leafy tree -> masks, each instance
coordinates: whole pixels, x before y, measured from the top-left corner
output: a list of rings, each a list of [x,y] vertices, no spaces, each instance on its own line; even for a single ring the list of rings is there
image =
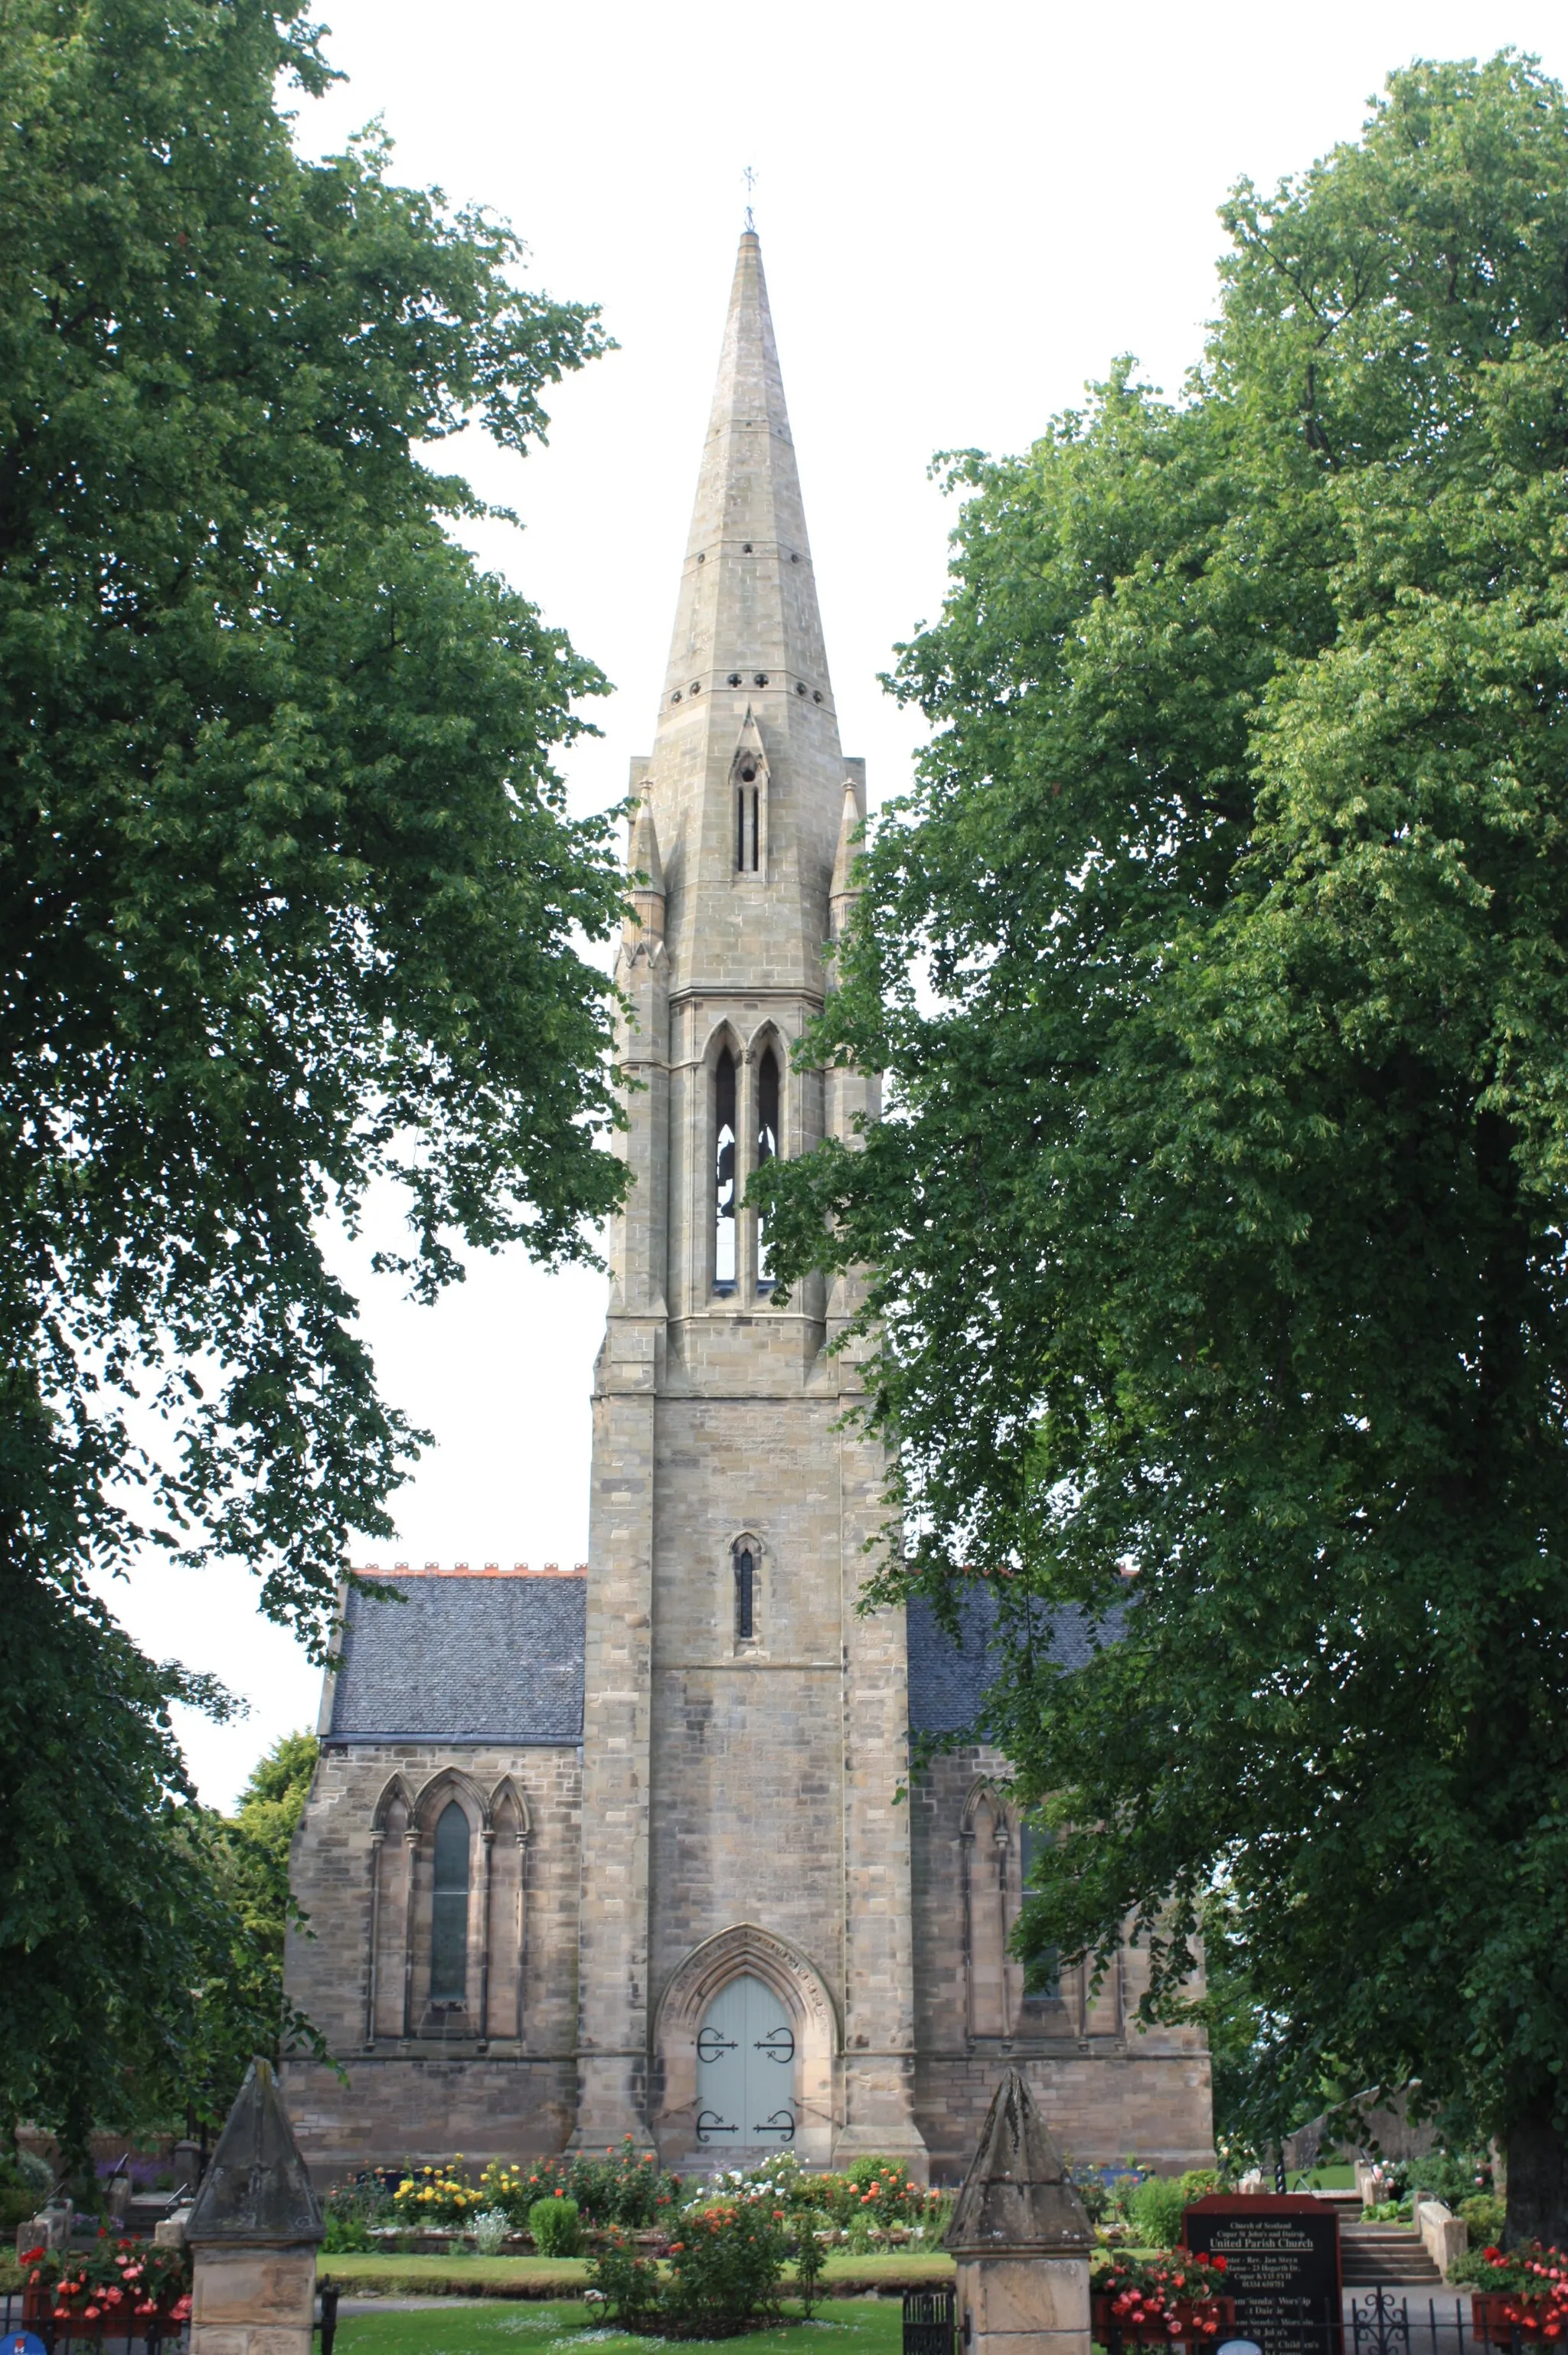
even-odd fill
[[[222,1716],[228,1699],[173,1667],[158,1668],[143,1657],[100,1606],[72,1601],[54,1585],[5,1568],[0,1572],[7,1640],[5,1674],[0,1678],[0,2127],[30,2116],[58,2130],[70,2158],[83,2158],[92,2127],[155,2128],[185,2105],[180,2087],[197,2028],[197,1987],[219,1975],[219,1957],[232,1952],[240,1923],[214,1879],[168,1714],[172,1700],[192,1700]]]
[[[319,92],[330,73],[294,0],[16,0],[0,23],[0,1554],[17,1571],[58,1577],[124,1556],[143,1531],[255,1563],[267,1612],[322,1641],[348,1531],[378,1532],[418,1437],[379,1398],[348,1295],[325,1264],[319,1234],[329,1211],[354,1229],[369,1186],[390,1178],[408,1201],[411,1240],[390,1261],[426,1298],[458,1273],[458,1241],[569,1260],[618,1194],[604,981],[576,943],[606,935],[621,891],[606,824],[569,822],[552,757],[580,729],[572,703],[604,684],[557,631],[448,536],[475,502],[421,454],[473,419],[515,453],[542,432],[546,388],[603,346],[592,312],[518,290],[509,230],[392,183],[378,140],[321,165],[301,160],[273,92],[288,80]]]
[[[325,2059],[324,2040],[284,1995],[284,1934],[293,1922],[308,1934],[308,1919],[293,1902],[288,1877],[290,1845],[309,1794],[320,1746],[314,1733],[283,1736],[257,1764],[229,1819],[199,1809],[188,1812],[179,1829],[209,1876],[218,1903],[226,1916],[219,1942],[210,1945],[195,1995],[192,2031],[180,2058],[179,2076],[170,2088],[170,2109],[184,2115],[188,2129],[218,2130],[226,2117],[251,2058],[258,2053],[276,2062],[286,2050],[308,2049]]]
[[[1568,1164],[1568,104],[1534,62],[1504,53],[1485,65],[1419,64],[1392,77],[1362,136],[1271,195],[1235,190],[1221,315],[1182,402],[1165,403],[1125,368],[1019,461],[951,460],[964,504],[944,617],[901,652],[896,688],[933,723],[916,786],[866,855],[859,917],[812,1052],[889,1070],[892,1114],[853,1150],[830,1146],[763,1178],[781,1273],[869,1263],[878,1416],[897,1436],[908,1551],[880,1589],[950,1594],[966,1562],[998,1572],[1007,1661],[984,1720],[1054,1828],[1022,1926],[1023,1949],[1107,1955],[1128,1917],[1151,1951],[1154,2008],[1182,2008],[1205,1905],[1227,1907],[1226,2022],[1253,2015],[1253,2125],[1276,2130],[1369,2083],[1420,2083],[1451,2120],[1507,2140],[1510,2232],[1568,2238],[1568,1304],[1563,1297]],[[1083,1606],[1105,1637],[1082,1669],[1062,1670],[1036,1641],[1040,1609]]]

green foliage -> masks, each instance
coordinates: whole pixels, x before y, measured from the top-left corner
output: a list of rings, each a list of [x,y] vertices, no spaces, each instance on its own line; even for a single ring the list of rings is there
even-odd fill
[[[552,2197],[537,2200],[528,2210],[528,2225],[539,2254],[550,2257],[571,2257],[579,2254],[581,2244],[580,2212],[576,2200],[558,2193]]]
[[[874,1590],[883,1601],[920,1585],[945,1608],[976,1565],[995,1570],[1006,1667],[982,1722],[1053,1827],[1019,1929],[1022,1951],[1109,1957],[1130,1919],[1152,1968],[1146,2012],[1184,2014],[1202,1915],[1218,1888],[1233,1911],[1224,2021],[1253,2020],[1227,2100],[1258,2145],[1364,2086],[1421,2084],[1455,2128],[1508,2133],[1512,2229],[1558,2239],[1568,2109],[1568,1462],[1562,1401],[1568,1383],[1568,1108],[1560,1047],[1568,1025],[1568,104],[1536,64],[1506,53],[1483,65],[1420,63],[1392,76],[1363,136],[1266,197],[1243,183],[1228,205],[1221,316],[1181,406],[1157,399],[1125,366],[1018,461],[950,460],[963,506],[944,617],[901,652],[896,687],[933,725],[915,790],[877,833],[840,977],[809,1051],[889,1071],[891,1116],[864,1138],[761,1173],[778,1272],[869,1263],[874,1410],[899,1444],[901,1525],[921,1534]],[[1040,1609],[1069,1609],[1095,1641],[1071,1668],[1041,1637]]]
[[[143,1524],[164,1541],[251,1561],[268,1612],[324,1645],[348,1533],[379,1534],[418,1437],[379,1399],[351,1300],[321,1255],[329,1213],[354,1228],[372,1184],[395,1180],[411,1223],[398,1265],[425,1298],[460,1272],[456,1248],[518,1242],[545,1262],[578,1257],[624,1181],[602,1138],[613,1123],[606,981],[578,952],[613,924],[622,891],[607,824],[569,822],[553,762],[600,676],[449,536],[475,503],[421,454],[472,418],[515,453],[542,432],[547,387],[603,345],[591,313],[518,290],[519,244],[506,228],[392,183],[379,137],[319,164],[296,154],[278,96],[332,78],[296,0],[17,0],[0,33],[0,862],[8,979],[0,995],[0,1381],[7,1435],[0,1478],[0,1528],[16,1573],[68,1579],[81,1565],[125,1561]],[[166,1431],[155,1460],[132,1440],[132,1399],[141,1433]]]
[[[1477,2192],[1458,2203],[1457,2212],[1468,2227],[1472,2242],[1478,2245],[1498,2242],[1504,2232],[1506,2222],[1506,2201],[1499,2195],[1489,2192]]]
[[[591,2315],[602,2311],[610,2321],[634,2332],[656,2329],[662,2288],[658,2263],[653,2258],[640,2254],[628,2233],[613,2226],[605,2234],[594,2258],[586,2296]]]
[[[735,2335],[774,2315],[789,2243],[783,2213],[765,2195],[709,2198],[688,2208],[679,2218],[679,2238],[671,2242],[668,2281],[662,2283],[657,2314],[659,2330],[671,2337],[713,2338]]]
[[[187,2115],[219,2123],[252,2051],[274,2052],[288,2023],[275,1971],[239,1907],[223,1825],[193,1802],[168,1715],[172,1702],[192,1697],[191,1680],[175,1666],[156,1667],[137,1651],[101,1605],[0,1564],[7,1645],[0,1706],[0,2115],[31,2117],[59,2132],[68,2158],[83,2160],[94,2124],[126,2133],[157,2132]]]
[[[80,2147],[89,2122],[147,2123],[190,2058],[198,2110],[279,2032],[267,1951],[283,1925],[255,1822],[230,1840],[190,1807],[165,1709],[203,1687],[139,1659],[92,1599],[87,1573],[129,1566],[139,1540],[242,1557],[261,1573],[262,1608],[323,1646],[349,1533],[379,1534],[419,1436],[379,1399],[351,1300],[321,1255],[332,1216],[355,1231],[368,1188],[389,1178],[410,1210],[410,1243],[391,1259],[424,1298],[460,1272],[456,1249],[518,1241],[546,1262],[576,1257],[623,1181],[600,1143],[612,1123],[605,981],[578,951],[613,924],[621,890],[606,828],[568,821],[553,760],[599,675],[449,537],[475,503],[421,454],[473,417],[515,453],[543,430],[546,387],[602,346],[591,313],[519,292],[510,231],[393,183],[380,140],[320,164],[295,154],[279,94],[331,79],[297,0],[17,0],[0,27],[0,1596],[8,1635],[0,1682],[0,2112],[34,2111]],[[223,2004],[230,1898],[244,1915],[241,1990]]]
[[[786,2238],[795,2286],[807,2319],[817,2297],[828,2252],[827,2237],[819,2212],[805,2207],[786,2217]]]
[[[619,2149],[607,2149],[603,2158],[579,2153],[528,2163],[494,2160],[486,2166],[476,2190],[459,2169],[410,2171],[411,2193],[398,2195],[404,2213],[429,2221],[462,2221],[475,2204],[486,2203],[504,2211],[518,2228],[527,2224],[533,2204],[559,2190],[575,2202],[585,2225],[597,2229],[616,2225],[637,2231],[667,2222],[682,2192],[681,2177],[660,2169],[656,2155],[625,2137]],[[421,2203],[421,2191],[440,2178],[463,2189],[464,2202],[448,2212]]]
[[[1463,2200],[1491,2190],[1492,2171],[1488,2152],[1478,2149],[1439,2150],[1419,2156],[1403,2164],[1401,2190],[1410,2194],[1420,2194],[1438,2200],[1457,2212]]]
[[[1152,2248],[1174,2248],[1181,2240],[1184,2210],[1189,2197],[1180,2179],[1153,2175],[1136,2184],[1126,2194],[1125,2205],[1137,2244]]]
[[[323,2202],[325,2228],[324,2253],[337,2254],[368,2252],[381,2244],[375,2236],[375,2227],[393,2223],[397,2216],[393,2201],[379,2177],[370,2173],[331,2188]]]
[[[512,2228],[509,2217],[499,2207],[479,2211],[471,2222],[475,2249],[478,2254],[493,2255],[499,2254]]]

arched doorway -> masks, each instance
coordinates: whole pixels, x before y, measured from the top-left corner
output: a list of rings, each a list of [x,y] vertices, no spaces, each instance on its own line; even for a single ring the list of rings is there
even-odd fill
[[[697,2039],[697,2141],[707,2148],[786,2147],[795,2141],[798,2121],[796,2041],[789,2013],[781,1998],[758,1977],[746,1973],[729,1980],[709,2003]]]
[[[725,2151],[744,2149],[755,2159],[767,2148],[791,2148],[807,2167],[827,2167],[840,2124],[835,2102],[840,2039],[837,2012],[824,1978],[810,1959],[787,1941],[756,1924],[737,1923],[688,1952],[672,1972],[660,1998],[655,2022],[655,2132],[663,2165],[695,2172],[722,2162]],[[754,2056],[752,2066],[768,2071],[759,2085],[770,2097],[759,2107],[747,2103],[748,2081],[712,2077],[715,2062],[738,2066],[720,2043],[749,2052],[782,2025],[794,2045],[788,2062]],[[752,2130],[787,2105],[795,2128],[793,2138],[784,2137],[785,2119],[763,2137]],[[720,2134],[707,2125],[699,2139],[698,2118],[709,2109],[735,2132]],[[762,1997],[731,1994],[745,1980],[758,1983]],[[748,2007],[760,2001],[763,2008],[753,2027]],[[720,2106],[714,2093],[736,2096]],[[740,2019],[723,2007],[741,2005]]]

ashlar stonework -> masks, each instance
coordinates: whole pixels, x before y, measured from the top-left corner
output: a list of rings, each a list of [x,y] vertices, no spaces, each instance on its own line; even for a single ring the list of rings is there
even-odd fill
[[[347,1596],[340,1668],[323,1701],[323,1759],[294,1849],[294,1885],[310,1929],[289,1945],[290,1993],[325,2030],[348,2076],[292,2062],[285,2083],[300,2141],[318,2175],[405,2157],[522,2157],[634,2137],[684,2169],[792,2145],[809,2164],[883,2152],[950,2179],[964,2173],[1002,2072],[1019,2067],[1072,2156],[1192,2164],[1211,2150],[1207,2054],[1193,2030],[1137,2032],[1136,1955],[1093,1996],[1076,1977],[1035,1998],[1007,1952],[1025,1861],[1004,1760],[972,1742],[909,1781],[911,1731],[965,1734],[985,1684],[988,1619],[982,1581],[956,1646],[923,1613],[856,1611],[884,1511],[885,1456],[850,1421],[863,1381],[855,1348],[836,1348],[859,1297],[853,1280],[809,1283],[776,1305],[757,1216],[739,1206],[758,1161],[854,1134],[880,1107],[873,1078],[796,1071],[790,1053],[831,982],[830,944],[852,905],[864,765],[842,753],[758,240],[741,238],[653,751],[634,764],[629,915],[615,973],[630,1008],[620,1050],[631,1081],[623,1150],[635,1181],[613,1235],[609,1314],[594,1383],[590,1560],[584,1570],[393,1572],[404,1605]],[[745,2070],[725,2022],[761,2021]]]

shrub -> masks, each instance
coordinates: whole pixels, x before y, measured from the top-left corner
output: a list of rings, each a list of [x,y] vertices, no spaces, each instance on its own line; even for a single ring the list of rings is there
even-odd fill
[[[806,2318],[810,2319],[828,2252],[822,2232],[821,2211],[807,2208],[798,2210],[789,2218],[786,2229],[790,2254],[793,2263],[795,2286]]]
[[[480,2211],[473,2220],[472,2230],[477,2251],[482,2254],[492,2255],[498,2254],[511,2229],[511,2220],[504,2211],[497,2207]]]
[[[325,2235],[323,2245],[324,2254],[348,2254],[367,2251],[378,2245],[373,2236],[373,2227],[393,2221],[396,2214],[395,2205],[378,2175],[367,2173],[331,2189],[324,2202]]]
[[[525,2224],[534,2203],[559,2192],[576,2201],[583,2223],[602,2230],[616,2224],[629,2230],[645,2229],[667,2221],[678,2202],[682,2189],[681,2177],[660,2170],[654,2152],[643,2150],[628,2137],[618,2152],[608,2149],[602,2159],[581,2154],[525,2163],[493,2162],[485,2169],[477,2194],[484,2204],[501,2209],[517,2227]]]
[[[1506,2223],[1506,2200],[1493,2192],[1477,2192],[1461,2201],[1457,2211],[1468,2226],[1473,2239],[1485,2243],[1499,2240]]]
[[[603,2303],[610,2319],[627,2329],[639,2330],[649,2328],[660,2302],[661,2284],[657,2263],[638,2254],[629,2236],[618,2227],[610,2229],[595,2259],[586,2296],[591,2308]]]
[[[773,2312],[788,2248],[782,2216],[767,2199],[715,2200],[686,2211],[679,2219],[680,2238],[670,2244],[670,2279],[661,2286],[659,2327],[671,2335],[705,2338],[735,2335]]]
[[[579,2206],[575,2200],[559,2192],[551,2197],[536,2200],[528,2211],[528,2228],[539,2254],[561,2259],[578,2254],[581,2245]]]
[[[613,2229],[595,2260],[588,2293],[594,2305],[604,2303],[618,2326],[670,2338],[709,2339],[736,2335],[775,2315],[784,2266],[796,2241],[770,2194],[737,2186],[691,2203],[677,2219],[666,2277],[652,2260],[638,2256],[624,2232]]]
[[[1488,2155],[1484,2151],[1461,2149],[1430,2153],[1407,2162],[1403,2190],[1437,2199],[1457,2212],[1464,2200],[1477,2194],[1492,2190],[1492,2174]]]
[[[1152,2176],[1137,2183],[1125,2196],[1125,2208],[1139,2244],[1153,2248],[1173,2248],[1180,2238],[1187,2198],[1179,2179]]]

